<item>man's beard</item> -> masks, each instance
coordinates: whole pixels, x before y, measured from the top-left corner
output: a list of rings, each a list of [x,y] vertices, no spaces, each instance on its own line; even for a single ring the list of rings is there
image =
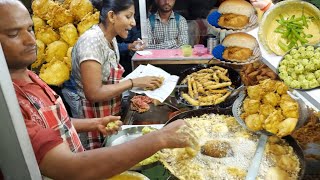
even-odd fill
[[[161,7],[158,9],[162,12],[171,12],[172,10],[172,6],[168,5],[165,5]]]

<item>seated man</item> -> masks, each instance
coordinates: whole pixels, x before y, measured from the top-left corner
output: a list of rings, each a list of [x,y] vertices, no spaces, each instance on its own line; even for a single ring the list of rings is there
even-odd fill
[[[169,49],[178,48],[183,45],[188,44],[188,27],[186,19],[172,10],[176,0],[154,0],[159,10],[155,14],[151,14],[147,23],[148,38],[147,49]]]
[[[157,131],[152,132],[126,143],[111,147],[85,151],[76,132],[97,130],[106,135],[110,135],[118,131],[121,124],[119,116],[110,116],[102,118],[75,120],[70,119],[62,102],[60,97],[56,95],[52,89],[46,84],[35,74],[26,68],[36,60],[36,43],[33,28],[33,23],[28,11],[20,1],[16,0],[0,0],[0,40],[8,67],[13,83],[23,117],[41,174],[52,179],[103,179],[111,177],[124,171],[163,148],[180,148],[192,145],[191,141],[195,142],[193,133],[187,125],[185,121],[180,120],[176,121]],[[118,127],[107,127],[108,122],[116,122]],[[8,178],[10,175],[3,174]]]

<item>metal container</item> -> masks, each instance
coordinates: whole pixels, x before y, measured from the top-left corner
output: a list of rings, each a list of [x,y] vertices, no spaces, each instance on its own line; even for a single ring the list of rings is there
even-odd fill
[[[207,42],[208,54],[212,54],[212,52],[213,48],[217,46],[219,42],[219,39],[215,36],[211,34],[209,34],[208,37]]]

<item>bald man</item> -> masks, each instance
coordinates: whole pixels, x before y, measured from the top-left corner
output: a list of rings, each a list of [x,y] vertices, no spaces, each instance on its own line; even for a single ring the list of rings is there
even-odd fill
[[[36,60],[36,47],[35,38],[33,30],[33,23],[27,10],[23,4],[16,0],[0,0],[0,40],[19,103],[20,107],[40,170],[43,176],[49,177],[53,179],[74,179],[78,180],[85,179],[101,179],[111,177],[124,171],[163,148],[178,148],[190,146],[194,140],[194,134],[183,120],[179,120],[172,123],[158,131],[153,132],[131,141],[123,144],[111,147],[85,151],[82,146],[76,132],[98,130],[106,135],[112,134],[118,131],[118,128],[110,129],[105,126],[110,122],[117,122],[120,127],[119,117],[115,116],[110,116],[102,118],[97,118],[93,120],[83,119],[74,121],[70,119],[62,102],[60,97],[55,94],[37,75],[26,68]],[[186,129],[182,131],[177,131],[182,128]]]

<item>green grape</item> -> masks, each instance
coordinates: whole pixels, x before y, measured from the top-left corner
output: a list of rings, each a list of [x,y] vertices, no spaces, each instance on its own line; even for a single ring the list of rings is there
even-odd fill
[[[320,59],[320,50],[319,52],[315,52],[313,57],[319,59]],[[319,49],[319,48],[318,47],[318,49]]]
[[[290,87],[295,88],[300,88],[301,86],[299,81],[295,80],[294,80],[290,82]]]
[[[320,70],[318,70],[314,72],[314,74],[317,79],[320,78]]]
[[[315,51],[316,53],[319,52],[320,52],[320,47],[318,47]]]
[[[289,55],[292,53],[290,52],[291,53],[284,56],[286,57],[283,57],[287,60],[289,60],[293,59],[292,55]]]
[[[298,53],[299,53],[297,49],[293,49],[290,51],[290,55],[292,55],[292,56]]]
[[[293,68],[299,64],[298,61],[293,59],[294,60],[289,61],[288,66],[289,67]]]
[[[308,72],[312,72],[317,69],[316,68],[314,65],[315,64],[310,63],[311,64],[308,64],[305,66],[305,70]]]
[[[305,54],[306,58],[312,58],[314,56],[314,52],[312,51],[306,51],[306,56]]]
[[[309,51],[314,51],[314,47],[312,46],[307,46],[306,50]]]
[[[306,51],[306,48],[303,46],[302,46],[298,48],[298,50],[300,53]]]
[[[284,80],[285,79],[288,77],[289,77],[287,72],[285,71],[283,71],[278,74],[280,78]]]
[[[302,52],[300,54],[300,59],[307,59],[307,55],[306,51]]]
[[[313,58],[311,59],[313,66],[314,64],[315,68],[319,70],[320,68],[320,58]]]
[[[302,59],[301,62],[302,65],[305,66],[308,64],[309,64],[309,60],[307,59]]]
[[[283,79],[285,83],[285,84],[290,85],[291,81],[292,83],[292,78],[289,76],[284,77]]]
[[[297,80],[298,79],[298,75],[294,72],[293,72],[289,75],[293,78],[291,79]]]
[[[300,59],[300,55],[301,57],[300,53],[297,53],[293,55],[293,59],[297,59],[296,60]]]
[[[280,65],[278,70],[280,71],[278,72],[282,72],[287,71],[287,67],[284,65]]]
[[[298,81],[302,82],[302,81],[306,80],[305,75],[301,74],[298,76]]]
[[[305,79],[302,81],[300,81],[301,87],[301,88],[305,89],[309,89],[309,81]]]
[[[318,83],[320,84],[320,78],[317,78]]]
[[[302,64],[298,64],[294,67],[295,73],[300,74],[302,74],[304,71],[304,66]]]
[[[319,86],[319,81],[318,83],[317,79],[311,79],[313,80],[309,81],[309,86],[310,88],[314,88]]]
[[[313,73],[307,73],[306,75],[306,79],[310,81],[317,78],[315,76]]]
[[[290,61],[285,59],[281,61],[280,64],[280,65],[284,65],[284,66],[288,65]]]
[[[294,72],[294,68],[288,67],[287,70],[288,74],[292,74],[290,73]]]

